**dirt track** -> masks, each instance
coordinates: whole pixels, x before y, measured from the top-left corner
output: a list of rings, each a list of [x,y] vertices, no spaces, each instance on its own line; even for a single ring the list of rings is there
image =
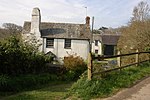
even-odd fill
[[[137,84],[130,88],[125,89],[121,91],[115,95],[111,97],[104,99],[95,99],[98,100],[150,100],[150,77],[147,78],[143,80]]]

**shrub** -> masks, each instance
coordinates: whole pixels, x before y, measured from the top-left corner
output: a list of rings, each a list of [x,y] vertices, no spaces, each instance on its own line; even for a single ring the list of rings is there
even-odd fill
[[[85,67],[85,63],[83,59],[81,57],[77,56],[69,55],[69,56],[64,58],[64,65],[66,68],[67,69],[72,70],[76,70],[81,69]]]
[[[11,37],[11,38],[4,42],[5,43],[0,43],[0,73],[3,74],[13,75],[26,74],[36,73],[43,72],[45,69],[45,63],[50,62],[51,59],[43,54],[44,53],[40,53],[37,51],[33,49],[35,48],[27,44],[25,44],[19,39],[15,37]]]
[[[8,85],[9,77],[6,75],[0,75],[0,90],[3,90],[4,91]]]
[[[71,76],[72,80],[73,79],[78,77],[85,71],[86,67],[87,69],[86,64],[82,58],[78,56],[70,55],[69,56],[64,58],[64,66],[67,70],[67,72],[68,70],[67,75]]]
[[[9,76],[4,75],[0,75],[0,86],[7,85],[8,77]]]

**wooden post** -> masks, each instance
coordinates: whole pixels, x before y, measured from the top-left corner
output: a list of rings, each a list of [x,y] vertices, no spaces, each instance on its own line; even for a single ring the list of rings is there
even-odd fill
[[[121,67],[121,57],[117,57],[118,67]],[[118,51],[117,55],[120,55],[121,53],[122,52]]]
[[[149,54],[149,64],[150,62],[150,52]]]
[[[150,64],[150,51],[148,54],[149,62]]]
[[[90,52],[88,55],[88,80],[91,80],[92,78],[92,57]]]
[[[136,56],[135,60],[137,64],[135,65],[138,66],[139,64],[139,52],[137,48],[136,53],[137,53]]]

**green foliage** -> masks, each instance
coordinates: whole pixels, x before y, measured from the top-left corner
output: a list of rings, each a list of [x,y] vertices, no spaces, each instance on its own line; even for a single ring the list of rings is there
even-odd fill
[[[64,58],[64,67],[65,65],[66,69],[73,70],[77,70],[82,68],[86,66],[84,65],[86,65],[84,61],[81,57],[72,55],[68,55],[70,56]]]
[[[49,82],[53,81],[57,81],[59,80],[57,76],[58,75],[46,74],[40,74],[36,75],[22,75],[13,77],[9,76],[3,75],[0,76],[0,91],[6,92],[11,91],[15,92],[20,91],[27,90],[40,87],[40,85],[49,83]]]
[[[78,77],[84,72],[87,67],[86,68],[86,64],[82,58],[78,56],[70,55],[69,56],[64,58],[64,66],[67,70],[67,74],[66,72],[67,76],[68,76],[72,79],[80,78]]]
[[[15,37],[11,37],[11,38],[4,42],[5,43],[0,43],[0,74],[16,75],[21,74],[36,73],[43,72],[45,68],[45,63],[50,62],[50,58],[49,58],[43,54],[42,53],[38,53],[35,49],[34,51],[34,47],[31,46],[23,43],[21,40]]]
[[[69,82],[73,80],[74,80],[75,74],[75,73],[73,74],[68,71],[67,72],[62,74],[59,74],[55,73],[57,74],[48,73],[36,74],[20,75],[16,76],[0,75],[0,92],[15,92],[27,90],[38,88],[39,88],[43,85],[45,85],[52,82],[60,82],[58,81],[65,82]]]
[[[150,51],[150,47],[146,47],[145,49],[146,51]]]
[[[5,75],[0,75],[0,88],[3,88],[1,87],[6,86],[9,79],[9,77]]]
[[[0,99],[5,100],[64,100],[65,95],[68,93],[68,89],[71,87],[72,83],[72,82],[67,83],[69,82],[56,81],[58,82],[54,81],[52,81],[47,84],[35,89],[33,89],[26,91],[22,91],[18,93],[12,94],[9,93],[11,92],[0,92]]]
[[[52,70],[57,70],[52,72],[50,67],[45,65],[47,64],[45,63],[50,63],[52,59],[51,58],[51,57],[42,53],[39,53],[35,48],[30,45],[24,43],[19,39],[15,37],[11,37],[11,38],[4,42],[0,42],[0,90],[3,91],[19,91],[26,88],[31,88],[35,86],[35,87],[41,84],[45,84],[50,81],[53,80],[61,80],[59,81],[66,80],[64,81],[73,80],[80,76],[80,75],[86,67],[86,66],[83,60],[79,57],[73,58],[71,60],[75,66],[73,66],[73,69],[67,69],[67,71],[63,68],[58,69],[54,69]],[[52,75],[48,75],[40,76],[36,74],[41,74],[44,73],[49,73]]]
[[[150,63],[146,63],[138,67],[134,67],[125,69],[118,72],[112,72],[108,74],[105,75],[105,77],[99,79],[95,78],[92,79],[94,80],[89,81],[88,82],[87,77],[83,77],[76,82],[78,83],[76,83],[71,87],[70,91],[70,95],[75,95],[81,98],[86,99],[90,99],[94,97],[104,97],[112,95],[115,92],[122,88],[125,88],[130,86],[134,84],[135,82],[143,77],[150,75]]]

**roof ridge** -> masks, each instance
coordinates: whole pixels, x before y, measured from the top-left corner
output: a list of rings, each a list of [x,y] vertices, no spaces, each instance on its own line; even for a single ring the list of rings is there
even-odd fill
[[[54,22],[40,22],[42,23],[46,23],[59,24],[67,24],[80,25],[84,25],[86,24],[76,23],[68,23],[70,22],[66,23]]]
[[[68,23],[70,22],[66,23],[54,22],[41,22],[42,25],[42,23],[45,24],[66,24],[79,25],[85,25],[87,24],[75,23]],[[24,23],[31,23],[31,21],[24,21]]]

